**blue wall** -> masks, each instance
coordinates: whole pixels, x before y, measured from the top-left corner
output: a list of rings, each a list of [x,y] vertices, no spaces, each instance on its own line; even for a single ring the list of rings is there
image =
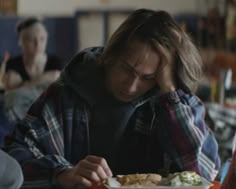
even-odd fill
[[[73,17],[46,17],[42,20],[48,30],[49,36],[47,50],[50,54],[51,53],[58,55],[64,63],[67,62],[76,51],[77,49],[76,43],[77,39],[75,32],[75,22]],[[18,41],[16,31],[16,23],[22,18],[16,17],[0,17],[0,57],[2,57],[5,51],[9,51],[12,57],[13,56],[21,53],[21,49],[18,45]]]

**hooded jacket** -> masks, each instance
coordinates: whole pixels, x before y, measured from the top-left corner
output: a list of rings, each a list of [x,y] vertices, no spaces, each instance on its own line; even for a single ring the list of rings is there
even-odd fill
[[[153,89],[143,96],[128,103],[121,102],[110,95],[105,86],[105,70],[103,64],[97,64],[104,48],[89,48],[77,54],[65,68],[59,81],[51,85],[31,107],[25,119],[18,124],[14,143],[8,152],[19,161],[23,169],[25,176],[24,185],[32,188],[53,186],[52,177],[63,170],[76,164],[88,154],[101,156],[106,159],[114,174],[153,172],[164,174],[171,172],[190,170],[197,172],[208,180],[213,180],[219,168],[218,146],[211,131],[206,125],[204,121],[205,109],[198,97],[184,92],[180,89],[160,96],[157,89]]]

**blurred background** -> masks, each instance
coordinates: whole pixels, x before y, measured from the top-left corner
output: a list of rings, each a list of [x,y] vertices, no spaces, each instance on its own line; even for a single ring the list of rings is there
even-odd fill
[[[117,27],[127,16],[131,11],[140,8],[165,9],[175,16],[179,23],[188,30],[196,37],[199,33],[200,40],[204,38],[198,31],[198,29],[207,30],[208,20],[202,20],[202,26],[199,26],[200,19],[203,17],[207,18],[208,13],[212,14],[213,20],[208,22],[213,22],[215,28],[213,30],[223,29],[220,22],[226,15],[226,0],[39,0],[0,0],[0,36],[1,40],[0,47],[0,55],[2,56],[6,50],[12,55],[18,54],[20,50],[16,42],[17,40],[15,29],[16,24],[19,19],[30,16],[37,16],[42,17],[49,32],[49,36],[48,51],[57,54],[65,61],[67,61],[69,57],[79,49],[89,46],[104,45],[111,34]],[[206,41],[198,41],[206,47],[207,39],[203,39]],[[217,37],[223,37],[221,34]],[[201,31],[205,34],[206,31]],[[219,31],[213,31],[217,33]],[[213,42],[217,44],[217,41]]]
[[[223,160],[231,156],[232,138],[236,129],[236,23],[236,2],[233,0],[0,0],[0,58],[1,62],[5,62],[10,57],[15,56],[21,53],[17,38],[16,27],[17,22],[23,18],[31,16],[36,16],[42,18],[49,35],[48,39],[47,52],[55,54],[61,59],[64,65],[69,61],[74,54],[85,47],[94,46],[105,45],[111,34],[128,15],[129,13],[138,8],[162,9],[167,11],[172,14],[181,27],[190,35],[200,51],[204,66],[204,75],[197,93],[206,105],[206,112],[207,122],[215,133],[220,146],[220,152]],[[4,68],[1,68],[1,74],[4,74]],[[4,87],[1,92],[4,93]]]

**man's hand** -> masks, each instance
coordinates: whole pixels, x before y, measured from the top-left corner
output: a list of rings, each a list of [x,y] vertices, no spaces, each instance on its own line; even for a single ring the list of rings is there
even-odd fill
[[[56,183],[66,188],[76,188],[77,186],[81,186],[90,187],[94,184],[102,182],[107,179],[107,178],[112,176],[112,173],[105,159],[100,157],[88,155],[85,159],[82,160],[76,165],[72,168],[67,169],[57,176],[56,181]]]
[[[174,63],[175,65],[174,58],[174,52],[172,53],[161,45],[159,45],[159,49],[161,53],[161,63],[159,67],[157,72],[156,81],[160,88],[162,94],[174,91],[176,90],[176,87],[174,75]]]

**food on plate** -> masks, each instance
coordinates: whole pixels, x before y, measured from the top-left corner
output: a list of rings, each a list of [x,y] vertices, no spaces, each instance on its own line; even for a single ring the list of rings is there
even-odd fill
[[[137,174],[119,175],[117,177],[117,181],[123,186],[157,186],[159,185],[162,178],[161,175],[152,173],[147,173],[149,174]]]
[[[202,177],[195,172],[191,171],[182,171],[184,172],[179,172],[172,174],[169,175],[165,181],[164,181],[166,185],[175,186],[198,186],[203,184]]]
[[[205,182],[203,178],[195,172],[191,171],[182,171],[184,172],[179,172],[167,175],[169,176],[167,177],[162,177],[161,175],[153,173],[141,174],[137,174],[119,175],[116,177],[109,178],[106,182],[107,185],[113,187],[119,187],[117,188],[128,187],[144,187],[149,188],[147,187],[166,186],[174,187],[191,186],[203,186]]]

